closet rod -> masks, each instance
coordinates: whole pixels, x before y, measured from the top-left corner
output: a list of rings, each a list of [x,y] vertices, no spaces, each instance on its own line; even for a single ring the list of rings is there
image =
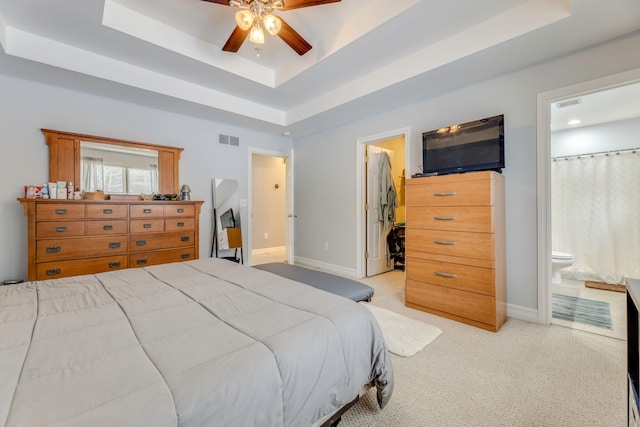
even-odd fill
[[[552,157],[551,160],[555,161],[558,160],[568,160],[572,158],[591,157],[598,155],[603,155],[615,154],[617,155],[621,153],[630,152],[634,153],[640,150],[640,148],[628,148],[630,149],[611,150],[591,153],[563,156]]]

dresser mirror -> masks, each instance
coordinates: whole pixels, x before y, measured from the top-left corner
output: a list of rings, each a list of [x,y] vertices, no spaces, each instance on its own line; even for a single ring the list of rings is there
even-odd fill
[[[116,194],[137,194],[146,193],[179,194],[179,162],[182,148],[132,141],[52,130],[42,129],[46,137],[46,142],[49,147],[49,182],[63,181],[73,182],[76,187],[90,186],[83,184],[83,171],[88,163],[83,162],[82,157],[103,158],[103,165],[107,163],[106,158],[108,152],[110,157],[118,152],[122,159],[125,153],[130,160],[135,177],[128,180],[131,182],[136,181],[135,185],[126,187],[122,184],[118,187],[121,191],[112,191]],[[95,183],[89,188],[81,188],[86,191],[92,191],[101,189],[99,184]],[[94,156],[88,155],[89,146],[93,150],[98,150],[99,154]],[[143,185],[146,190],[148,183],[150,191],[140,191]],[[109,193],[109,188],[102,188],[105,192]],[[94,179],[98,182],[98,177],[94,174]],[[114,189],[116,184],[114,180]]]

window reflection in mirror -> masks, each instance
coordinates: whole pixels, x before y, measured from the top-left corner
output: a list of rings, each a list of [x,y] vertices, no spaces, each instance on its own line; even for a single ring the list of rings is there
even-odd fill
[[[158,192],[158,152],[154,150],[81,141],[80,166],[81,181],[78,186],[85,191],[103,191],[109,194],[154,194]]]

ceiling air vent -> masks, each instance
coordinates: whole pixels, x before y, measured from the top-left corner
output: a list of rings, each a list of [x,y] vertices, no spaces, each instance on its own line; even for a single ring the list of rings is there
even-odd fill
[[[559,108],[563,108],[575,105],[581,104],[582,100],[581,98],[576,98],[567,100],[563,101],[560,101],[556,103],[556,107]]]

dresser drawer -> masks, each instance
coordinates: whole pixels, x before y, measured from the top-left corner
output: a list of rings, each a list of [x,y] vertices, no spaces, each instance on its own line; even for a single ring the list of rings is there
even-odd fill
[[[50,222],[41,221],[36,223],[36,239],[49,238],[57,238],[66,237],[83,236],[85,233],[85,221],[62,221]]]
[[[132,219],[130,222],[130,233],[142,233],[157,232],[161,232],[165,230],[165,219]]]
[[[129,248],[131,252],[147,251],[151,250],[162,249],[176,248],[194,246],[194,231],[186,231],[184,232],[173,232],[159,233],[139,234],[131,235]]]
[[[491,195],[491,178],[487,175],[478,176],[474,179],[475,174],[468,174],[468,179],[464,180],[462,175],[457,175],[437,177],[417,178],[412,179],[407,182],[406,189],[406,196],[407,206],[490,206],[494,204]]]
[[[193,217],[195,213],[194,205],[190,205],[177,203],[178,204],[169,204],[165,205],[165,215],[168,217]]]
[[[79,260],[56,261],[37,264],[36,280],[41,280],[54,279],[64,277],[97,273],[126,268],[128,267],[128,259],[126,255],[117,256],[94,258]]]
[[[149,204],[145,205],[130,205],[130,218],[161,218],[165,216],[164,209],[164,204]]]
[[[171,250],[164,250],[152,252],[143,252],[130,255],[129,260],[129,267],[143,267],[158,264],[186,261],[195,259],[195,248],[191,247]]]
[[[76,204],[70,203],[66,204],[58,203],[45,203],[41,204],[38,204],[36,208],[36,220],[63,220],[84,219],[85,215],[85,208],[84,204]]]
[[[38,261],[48,261],[78,258],[85,258],[108,255],[127,254],[127,235],[120,235],[118,236],[93,237],[58,239],[50,239],[40,240],[36,242],[36,256]]]
[[[86,235],[103,235],[124,234],[128,233],[128,220],[97,220],[93,221],[86,221]]]
[[[495,330],[496,320],[496,299],[490,296],[486,296],[451,288],[419,282],[413,280],[407,279],[405,288],[406,292],[406,301],[408,305],[415,304],[435,311],[437,315],[450,314],[453,319],[463,318],[468,319],[490,326],[492,326],[485,329]]]
[[[495,256],[494,238],[494,234],[490,233],[479,233],[452,231],[412,229],[406,229],[405,251],[414,251],[460,257],[492,260]]]
[[[438,261],[406,257],[406,278],[422,282],[458,289],[480,294],[495,296],[495,270],[491,269]]]
[[[87,204],[86,211],[86,218],[94,219],[127,218],[128,216],[128,205],[97,204]]]
[[[166,218],[165,221],[165,230],[168,231],[191,230],[195,229],[195,218]]]
[[[493,233],[493,228],[492,218],[493,216],[493,207],[416,207],[407,211],[406,219],[407,229],[422,229],[478,232]]]

